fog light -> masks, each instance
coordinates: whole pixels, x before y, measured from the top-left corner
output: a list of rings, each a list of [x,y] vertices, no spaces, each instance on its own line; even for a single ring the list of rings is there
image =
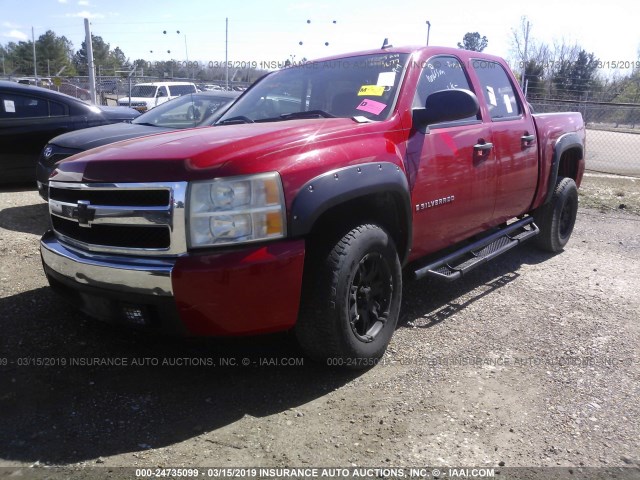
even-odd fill
[[[123,306],[123,313],[126,320],[137,325],[144,325],[147,323],[146,314],[143,308],[139,307],[131,306]]]

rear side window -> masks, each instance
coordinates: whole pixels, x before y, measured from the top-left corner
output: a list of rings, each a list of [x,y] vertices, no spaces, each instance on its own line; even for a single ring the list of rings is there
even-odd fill
[[[56,102],[50,101],[49,102],[50,111],[49,115],[52,117],[59,116],[64,116],[67,114],[65,105]]]
[[[503,68],[499,63],[482,60],[472,60],[471,64],[480,81],[482,87],[484,100],[489,109],[490,115],[492,120],[517,117],[521,115],[522,111],[519,103],[514,92],[514,89],[507,74]]]

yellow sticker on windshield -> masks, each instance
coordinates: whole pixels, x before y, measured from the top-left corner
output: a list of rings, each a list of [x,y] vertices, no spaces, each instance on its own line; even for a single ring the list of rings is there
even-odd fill
[[[384,93],[385,87],[376,85],[363,85],[358,92],[358,96],[382,96]]]

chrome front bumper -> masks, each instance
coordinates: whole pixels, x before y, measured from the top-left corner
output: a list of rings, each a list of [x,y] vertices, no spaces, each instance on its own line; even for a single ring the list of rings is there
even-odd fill
[[[49,231],[41,238],[41,253],[45,271],[51,271],[69,282],[114,292],[139,294],[163,297],[173,297],[171,274],[175,263],[174,259],[137,258],[124,256],[91,254],[73,249],[58,241],[53,232]]]

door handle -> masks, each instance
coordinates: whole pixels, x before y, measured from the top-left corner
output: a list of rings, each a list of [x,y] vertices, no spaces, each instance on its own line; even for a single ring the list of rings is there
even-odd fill
[[[475,145],[474,144],[474,149],[478,151],[488,151],[492,149],[493,148],[493,144],[489,142],[485,142],[487,143],[479,143]]]
[[[526,134],[521,137],[521,141],[526,145],[524,146],[531,146],[531,141],[532,143],[535,139],[535,135],[531,134],[532,135]]]
[[[474,154],[477,158],[482,159],[488,158],[491,150],[493,149],[493,144],[489,142],[484,142],[484,139],[479,139],[478,143],[474,145]]]

